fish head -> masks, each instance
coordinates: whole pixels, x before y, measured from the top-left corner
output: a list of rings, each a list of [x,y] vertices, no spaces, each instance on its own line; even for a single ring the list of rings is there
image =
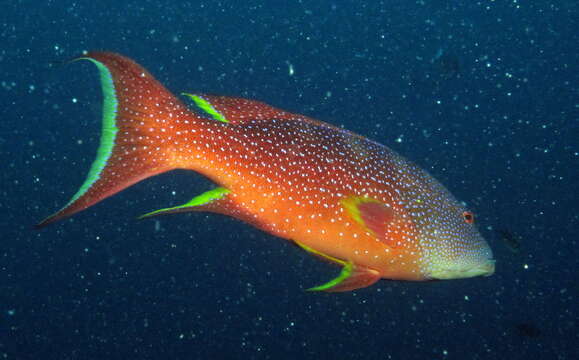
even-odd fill
[[[432,279],[450,279],[467,278],[479,276],[491,276],[495,270],[495,264],[492,251],[489,245],[480,233],[475,223],[475,215],[451,197],[444,205],[439,203],[437,207],[430,212],[430,219],[421,219],[425,223],[418,227],[418,239],[421,250],[421,270],[425,278]]]
[[[420,259],[420,271],[424,279],[454,279],[493,275],[495,267],[492,250],[477,228],[475,214],[467,209],[465,205],[457,200],[444,186],[424,171],[416,170],[417,177],[412,180],[412,188],[405,192],[409,196],[404,199],[408,217],[413,224],[415,240],[421,254]]]

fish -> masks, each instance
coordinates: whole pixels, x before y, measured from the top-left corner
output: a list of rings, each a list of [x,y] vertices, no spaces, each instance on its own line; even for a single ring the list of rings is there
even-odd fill
[[[431,64],[433,64],[434,68],[437,72],[442,80],[448,80],[460,77],[461,70],[460,61],[457,55],[449,52],[442,48],[440,48],[435,55],[430,61]]]
[[[509,250],[514,253],[517,254],[521,252],[521,243],[522,245],[521,237],[513,232],[506,228],[500,228],[495,230],[497,235],[502,241]]]
[[[515,324],[515,329],[517,334],[522,337],[535,338],[539,337],[543,334],[541,330],[535,323],[531,322],[522,322],[520,323]]]
[[[152,176],[176,169],[191,170],[208,178],[216,185],[186,203],[149,212],[139,218],[198,211],[227,215],[295,244],[305,251],[341,267],[339,275],[326,283],[307,289],[312,291],[341,292],[365,288],[380,280],[421,281],[489,276],[496,270],[492,250],[477,229],[474,215],[439,182],[424,170],[387,147],[348,130],[302,115],[279,109],[256,100],[199,93],[182,93],[183,100],[170,92],[149,72],[130,58],[111,52],[87,52],[75,59],[91,61],[99,71],[103,98],[103,111],[100,144],[85,181],[65,206],[35,226],[41,228],[78,213],[136,183]]]

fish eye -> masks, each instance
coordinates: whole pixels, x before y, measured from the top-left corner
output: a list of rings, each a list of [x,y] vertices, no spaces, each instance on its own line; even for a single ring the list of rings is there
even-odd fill
[[[475,223],[474,222],[475,218],[473,213],[469,211],[464,211],[463,214],[464,221],[469,224]]]

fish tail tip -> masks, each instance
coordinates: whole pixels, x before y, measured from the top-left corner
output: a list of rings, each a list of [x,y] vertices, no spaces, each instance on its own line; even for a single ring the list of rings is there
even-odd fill
[[[47,218],[36,224],[32,225],[32,229],[35,230],[40,230],[44,228],[53,222],[53,220],[49,218]]]
[[[69,216],[69,215],[65,213],[64,214],[62,210],[45,218],[37,224],[33,225],[33,229],[38,230],[42,229],[52,224]]]

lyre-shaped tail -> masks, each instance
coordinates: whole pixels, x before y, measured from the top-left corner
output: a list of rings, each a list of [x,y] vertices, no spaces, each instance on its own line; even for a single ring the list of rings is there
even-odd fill
[[[90,52],[77,60],[88,60],[95,64],[99,70],[104,100],[101,138],[96,157],[84,182],[68,203],[59,211],[43,220],[35,227],[41,227],[77,213],[139,181],[149,177],[175,168],[172,138],[176,127],[197,127],[199,118],[188,110],[186,106],[172,94],[142,67],[131,60],[118,54],[102,52]]]

